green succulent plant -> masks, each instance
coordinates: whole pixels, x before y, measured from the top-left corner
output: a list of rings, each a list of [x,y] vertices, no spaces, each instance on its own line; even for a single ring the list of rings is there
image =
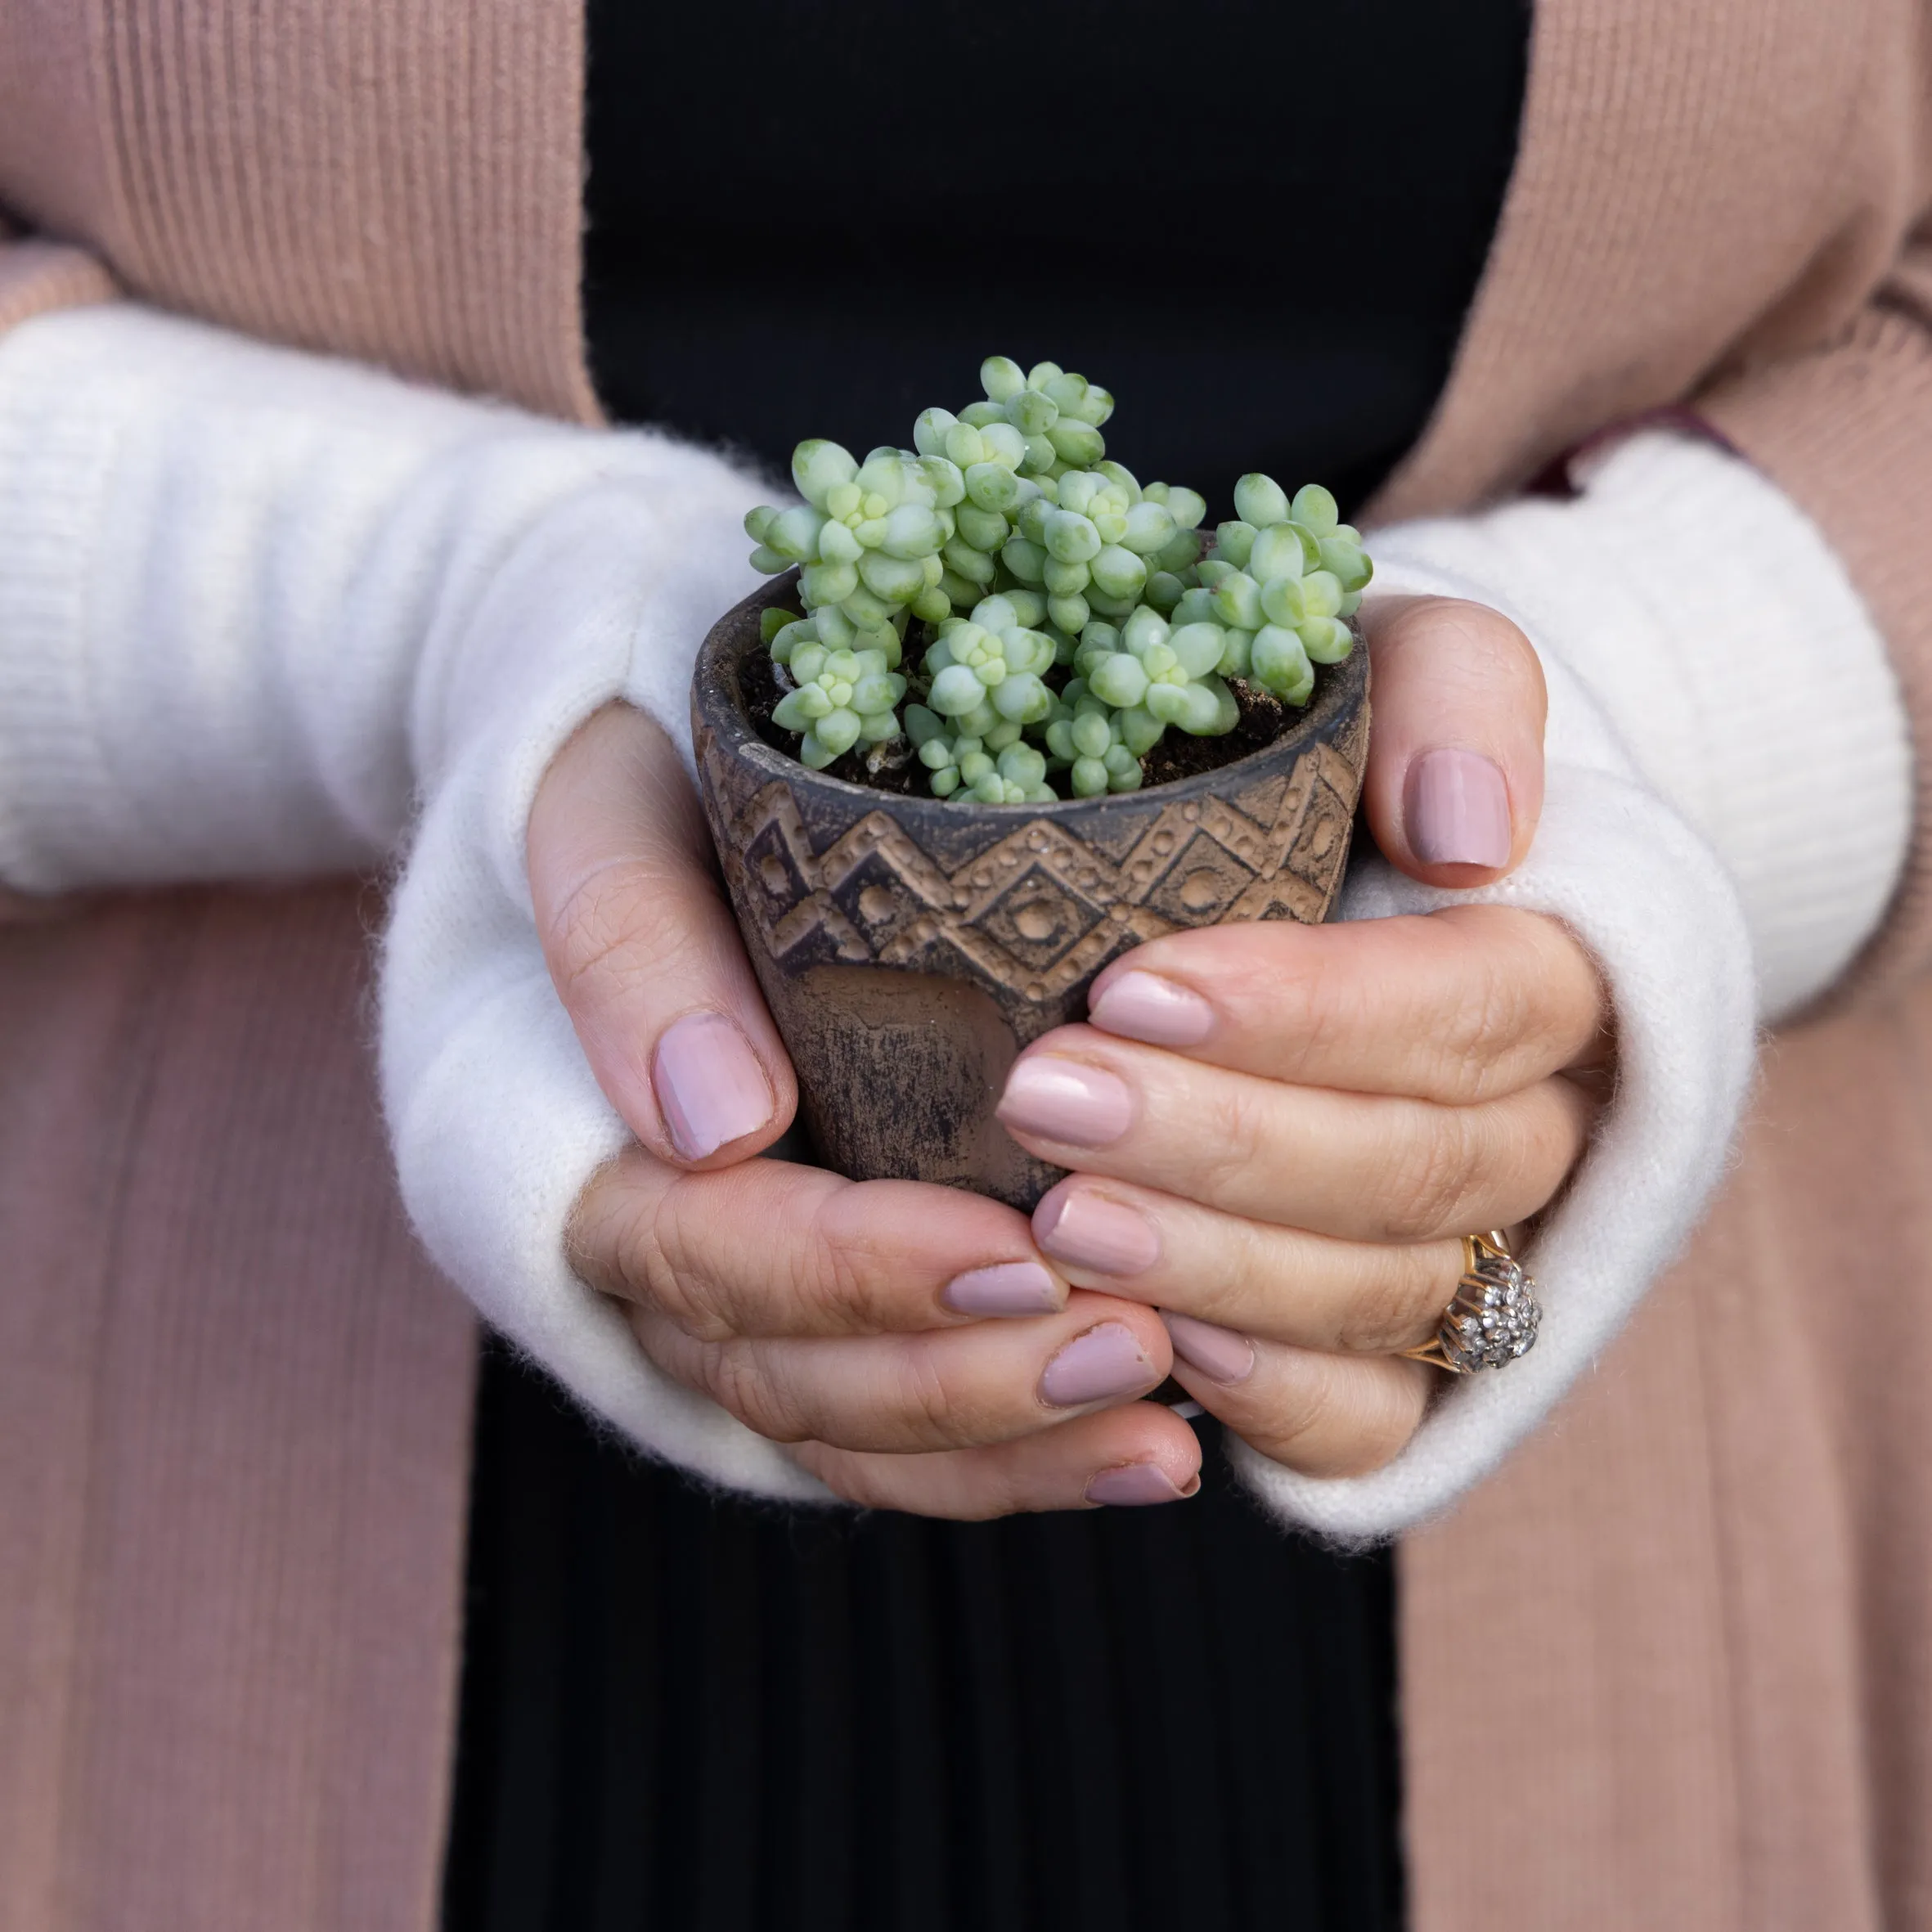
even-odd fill
[[[1143,762],[1169,728],[1204,737],[1233,730],[1242,712],[1232,680],[1299,706],[1313,694],[1317,667],[1348,655],[1351,618],[1373,568],[1359,537],[1318,484],[1288,494],[1258,472],[1236,485],[1235,514],[1205,541],[1206,499],[1186,487],[1139,482],[1107,454],[1102,429],[1115,408],[1108,392],[1050,362],[1029,370],[999,356],[982,364],[982,397],[957,412],[930,407],[916,420],[912,450],[874,449],[862,461],[828,440],[800,443],[791,466],[802,503],[755,509],[745,519],[755,566],[771,574],[798,566],[803,613],[767,612],[765,633],[782,690],[772,721],[800,737],[800,760],[819,770],[857,747],[872,761],[916,757],[934,796],[995,804],[1049,802],[1061,796],[1133,791],[1144,781]]]

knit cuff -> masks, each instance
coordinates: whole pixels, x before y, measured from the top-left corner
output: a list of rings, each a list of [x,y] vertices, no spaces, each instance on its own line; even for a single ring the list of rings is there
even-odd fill
[[[1886,642],[1918,739],[1916,840],[1884,923],[1846,977],[1841,996],[1862,995],[1908,983],[1932,966],[1932,547],[1925,533],[1928,452],[1932,452],[1932,344],[1917,301],[1880,299],[1840,338],[1816,352],[1750,366],[1697,398],[1698,410],[1813,520],[1851,575]],[[1923,286],[1927,249],[1915,255],[1919,285]]]
[[[94,418],[44,420],[0,407],[0,529],[7,532],[5,568],[0,570],[0,882],[25,893],[56,893],[67,883],[47,829],[55,819],[111,793],[113,782],[88,722],[88,663],[74,643],[83,631],[91,567],[114,442],[107,426]]]

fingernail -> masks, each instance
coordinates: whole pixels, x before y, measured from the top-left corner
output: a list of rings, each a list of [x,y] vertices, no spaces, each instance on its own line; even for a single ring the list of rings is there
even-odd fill
[[[1415,857],[1424,864],[1466,864],[1494,869],[1507,865],[1513,847],[1508,797],[1501,769],[1488,757],[1465,749],[1440,748],[1426,753],[1411,763],[1405,785],[1404,824]]]
[[[1055,1055],[1044,1054],[1022,1060],[1013,1067],[996,1113],[1006,1125],[1044,1139],[1075,1147],[1099,1148],[1118,1139],[1132,1123],[1131,1093],[1122,1081],[1103,1070]]]
[[[1199,1489],[1198,1478],[1186,1492],[1177,1488],[1157,1464],[1139,1463],[1112,1467],[1097,1473],[1085,1490],[1085,1499],[1094,1504],[1134,1507],[1155,1505],[1185,1498]]]
[[[1158,1233],[1149,1220],[1138,1210],[1083,1188],[1049,1193],[1036,1211],[1033,1221],[1035,1238],[1049,1255],[1075,1265],[1117,1276],[1143,1274],[1161,1258],[1161,1246]]]
[[[1134,1393],[1152,1386],[1159,1380],[1158,1373],[1130,1329],[1118,1323],[1108,1323],[1091,1329],[1064,1346],[1049,1362],[1040,1378],[1039,1391],[1042,1400],[1052,1406],[1072,1407]]]
[[[1183,1314],[1162,1310],[1161,1318],[1168,1331],[1176,1355],[1219,1383],[1233,1384],[1242,1382],[1251,1374],[1256,1360],[1252,1342],[1236,1332]]]
[[[941,1301],[956,1312],[976,1316],[1021,1317],[1054,1311],[1061,1305],[1058,1286],[1051,1273],[1036,1262],[1022,1261],[985,1266],[956,1275],[941,1291]]]
[[[1090,1006],[1090,1019],[1109,1031],[1147,1043],[1168,1046],[1193,1045],[1206,1039],[1213,1024],[1213,1009],[1198,994],[1152,973],[1135,969],[1124,973],[1108,984]]]
[[[725,1144],[762,1129],[771,1119],[774,1110],[772,1092],[761,1063],[735,1022],[716,1013],[697,1013],[677,1020],[660,1038],[653,1063],[653,1085],[672,1139],[678,1152],[689,1160],[703,1159]]]

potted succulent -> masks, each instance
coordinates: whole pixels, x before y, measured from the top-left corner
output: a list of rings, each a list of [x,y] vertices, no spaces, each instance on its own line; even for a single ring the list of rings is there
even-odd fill
[[[992,1113],[1011,1061],[1026,1042],[1081,1013],[1092,977],[1120,951],[1165,932],[1233,919],[1325,917],[1344,868],[1367,745],[1368,676],[1353,621],[1372,564],[1319,485],[1289,494],[1260,474],[1236,486],[1233,518],[1204,536],[1206,502],[1189,488],[1139,482],[1105,453],[1112,397],[1075,373],[994,357],[982,366],[982,400],[919,417],[912,449],[877,448],[861,461],[829,441],[800,444],[792,469],[802,502],[749,515],[754,563],[776,581],[721,618],[699,653],[692,701],[703,804],[752,959],[799,1075],[805,1120],[824,1159],[846,1174],[951,1182],[1029,1207],[1058,1176],[1008,1138]]]

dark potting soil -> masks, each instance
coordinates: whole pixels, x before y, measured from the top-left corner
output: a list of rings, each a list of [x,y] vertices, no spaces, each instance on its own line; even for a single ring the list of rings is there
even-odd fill
[[[1286,729],[1290,715],[1283,702],[1272,694],[1235,677],[1227,681],[1239,708],[1240,717],[1233,730],[1219,736],[1194,736],[1170,727],[1142,762],[1143,789],[1217,769],[1268,746]]]
[[[1197,737],[1171,728],[1142,761],[1144,789],[1211,771],[1271,744],[1295,717],[1274,695],[1238,679],[1229,680],[1241,714],[1234,730],[1223,735]],[[829,776],[896,795],[930,796],[923,783],[924,771],[908,741],[894,740],[873,763],[879,748],[854,748],[825,768]],[[771,713],[784,694],[772,661],[763,649],[749,651],[739,664],[739,686],[749,717],[763,742],[795,758],[799,738],[773,723]],[[909,639],[906,657],[914,658],[924,646]],[[1330,673],[1326,667],[1317,667],[1317,690]]]

